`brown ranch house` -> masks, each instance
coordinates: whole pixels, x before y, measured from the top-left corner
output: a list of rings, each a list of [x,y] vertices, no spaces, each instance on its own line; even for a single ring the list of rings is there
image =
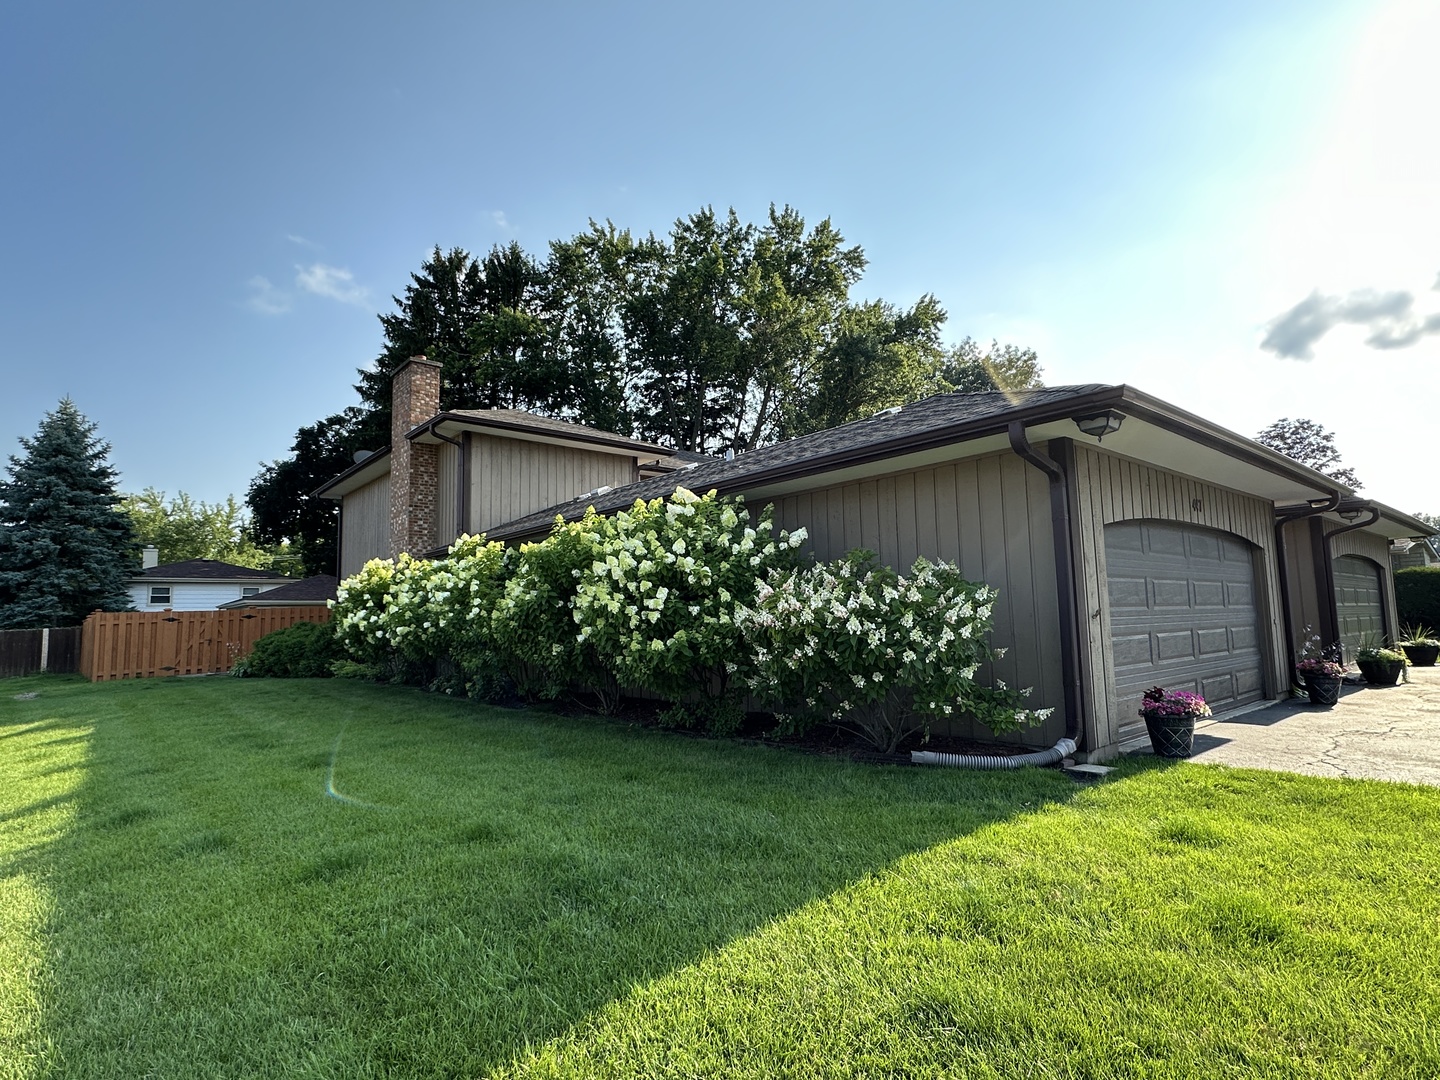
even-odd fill
[[[1138,710],[1142,690],[1155,684],[1201,692],[1218,713],[1287,694],[1295,655],[1309,634],[1343,643],[1348,657],[1366,636],[1397,634],[1389,553],[1392,541],[1429,536],[1434,530],[1270,449],[1127,385],[1088,385],[937,396],[810,435],[722,459],[685,455],[622,436],[513,410],[439,411],[440,366],[415,357],[395,373],[391,447],[367,455],[315,494],[342,501],[340,574],[348,577],[370,558],[441,551],[463,532],[513,543],[545,536],[557,515],[579,517],[589,505],[608,513],[683,487],[744,497],[754,508],[773,502],[780,527],[808,529],[812,553],[828,560],[860,546],[903,569],[918,556],[947,560],[999,590],[993,640],[1007,650],[991,676],[1034,689],[1032,703],[1056,709],[1047,725],[1014,737],[1047,747],[1066,734],[1078,739],[1085,760],[1104,760],[1145,734]],[[960,723],[952,733],[989,737]]]

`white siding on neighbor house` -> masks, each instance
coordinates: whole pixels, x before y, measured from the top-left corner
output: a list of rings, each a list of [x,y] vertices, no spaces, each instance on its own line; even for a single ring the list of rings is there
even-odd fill
[[[221,604],[242,598],[242,588],[253,588],[257,585],[221,582],[170,583],[172,603],[152,605],[148,602],[150,587],[167,585],[162,580],[141,584],[132,584],[129,588],[131,600],[137,611],[182,610],[213,610]],[[259,584],[262,593],[278,586],[277,584]]]

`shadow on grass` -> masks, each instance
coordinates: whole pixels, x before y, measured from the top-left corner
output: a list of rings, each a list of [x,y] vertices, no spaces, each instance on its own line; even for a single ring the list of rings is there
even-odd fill
[[[603,722],[490,709],[406,691],[341,682],[247,682],[214,679],[173,684],[163,697],[138,684],[83,686],[32,704],[95,725],[74,823],[61,837],[14,860],[51,884],[55,908],[48,931],[47,1069],[64,1076],[458,1076],[484,1073],[559,1035],[607,1004],[814,901],[885,870],[904,856],[1072,797],[1076,785],[1054,772],[993,773],[872,767],[751,746],[682,738]],[[342,802],[326,793],[327,782],[361,803]],[[56,764],[36,754],[36,771]]]

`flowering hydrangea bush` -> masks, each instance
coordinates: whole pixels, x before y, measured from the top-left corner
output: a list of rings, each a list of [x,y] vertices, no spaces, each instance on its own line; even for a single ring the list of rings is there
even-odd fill
[[[1186,691],[1168,691],[1158,686],[1145,690],[1140,711],[1141,715],[1202,718],[1212,716],[1212,711],[1202,696]]]
[[[339,583],[335,600],[331,602],[336,638],[350,655],[363,664],[377,665],[385,663],[392,651],[382,621],[389,601],[396,564],[389,560],[374,559],[366,563],[359,572]]]
[[[574,599],[581,580],[597,561],[597,547],[604,524],[592,508],[582,520],[568,523],[558,517],[552,533],[542,542],[522,545],[514,559],[513,572],[495,606],[492,618],[492,637],[496,653],[518,690],[527,697],[555,698],[573,688],[594,694],[603,713],[614,713],[620,702],[620,688],[614,673],[594,641],[580,638],[574,615]]]
[[[678,487],[669,500],[637,501],[629,511],[592,519],[594,558],[587,573],[580,573],[573,606],[578,642],[605,659],[619,684],[649,690],[677,704],[669,718],[680,723],[698,712],[717,731],[738,725],[740,714],[735,674],[748,667],[742,637],[734,618],[735,606],[752,600],[762,575],[793,566],[806,531],[775,533],[768,507],[753,528],[742,502],[720,499],[713,491],[702,497]]]
[[[908,734],[927,731],[930,718],[969,714],[997,733],[1042,721],[1052,710],[1027,710],[1020,706],[1030,691],[977,685],[974,678],[984,660],[1002,654],[988,645],[995,591],[964,579],[954,565],[917,560],[907,578],[879,565],[865,552],[849,559],[805,568],[772,570],[752,601],[739,607],[734,618],[749,643],[754,665],[746,680],[756,694],[784,711],[780,716],[793,728],[819,718],[860,733],[881,751],[892,752]]]
[[[467,680],[488,675],[495,666],[490,640],[491,614],[503,588],[506,569],[506,548],[469,535],[460,537],[441,560],[430,561],[401,554],[397,560],[372,560],[356,575],[340,584],[334,606],[337,635],[351,655],[364,662],[385,663],[398,657],[426,668],[448,661]]]

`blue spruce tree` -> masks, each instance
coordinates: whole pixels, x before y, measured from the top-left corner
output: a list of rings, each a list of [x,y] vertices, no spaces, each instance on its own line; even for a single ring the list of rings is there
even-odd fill
[[[35,437],[19,439],[26,455],[10,457],[9,480],[0,480],[0,628],[78,625],[93,610],[125,610],[131,606],[124,582],[131,569],[135,544],[130,520],[118,508],[117,473],[108,463],[109,445],[96,437],[95,428],[67,397],[44,419]]]

